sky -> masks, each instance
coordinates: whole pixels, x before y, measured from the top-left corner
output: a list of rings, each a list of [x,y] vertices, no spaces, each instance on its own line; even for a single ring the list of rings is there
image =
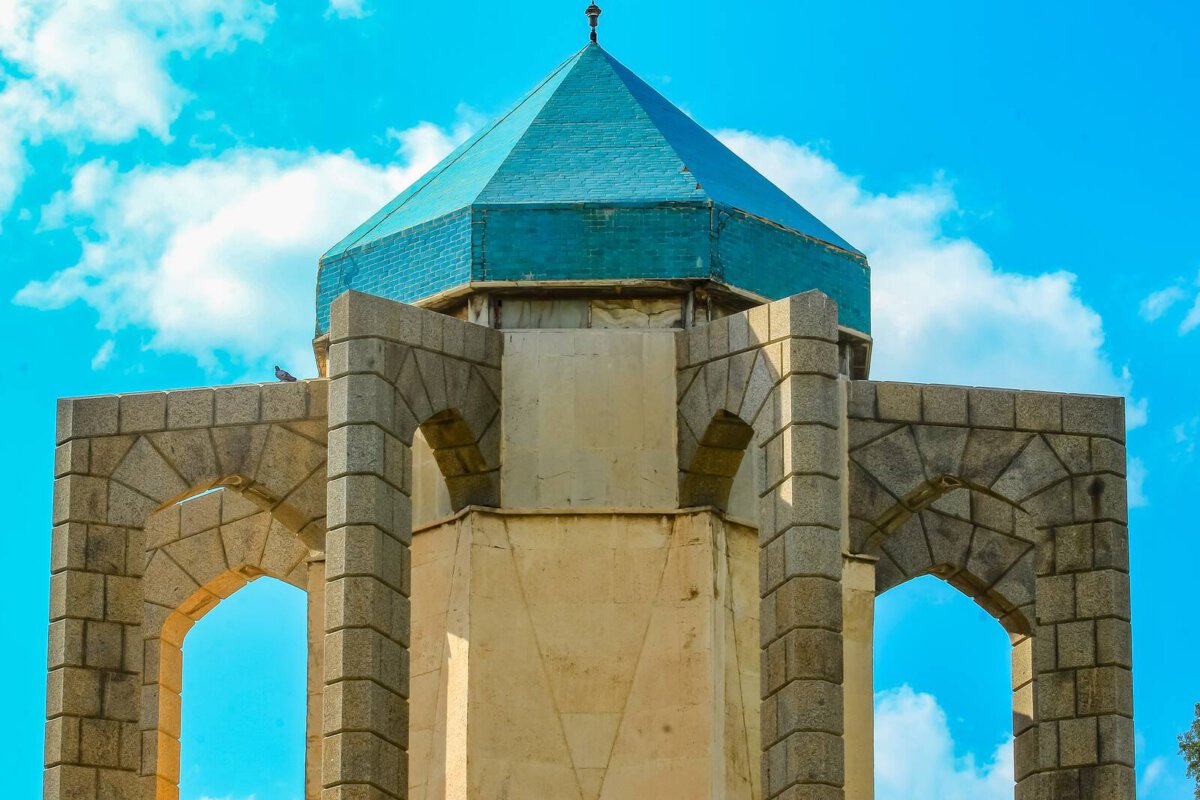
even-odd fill
[[[1200,72],[1200,5],[1181,2],[839,3],[606,0],[600,40],[612,53],[720,137],[870,258],[873,269],[874,378],[1127,395],[1139,796],[1146,800],[1186,800],[1190,795],[1174,742],[1200,698],[1200,634],[1190,548],[1200,420],[1195,366],[1200,349],[1200,266],[1196,75]],[[3,664],[11,745],[0,749],[0,770],[15,797],[35,797],[40,784],[55,397],[270,379],[272,363],[312,376],[313,290],[318,256],[586,41],[585,2],[397,3],[380,0],[69,0],[0,0],[0,319],[12,352],[0,377],[10,428],[10,650]],[[922,578],[880,597],[876,635],[877,774],[880,800],[1011,797],[1007,644],[998,623],[935,578]],[[220,606],[188,636],[185,696],[208,699],[185,706],[183,800],[291,800],[301,795],[304,596],[263,579]]]

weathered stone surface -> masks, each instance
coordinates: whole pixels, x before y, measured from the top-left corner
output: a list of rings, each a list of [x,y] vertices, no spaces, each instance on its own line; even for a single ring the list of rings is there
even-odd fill
[[[915,423],[920,422],[922,405],[921,393],[922,387],[915,384],[881,382],[875,384],[876,401],[878,418],[883,421]]]

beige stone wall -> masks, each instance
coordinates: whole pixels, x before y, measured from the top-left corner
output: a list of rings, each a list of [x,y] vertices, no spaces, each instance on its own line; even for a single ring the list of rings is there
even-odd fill
[[[758,694],[757,545],[755,532],[709,513],[552,515],[478,512],[416,534],[413,546],[413,634],[411,678],[410,791],[412,798],[562,798],[718,797],[749,800],[758,796]]]
[[[503,396],[503,504],[515,508],[675,508],[677,499],[675,369],[674,336],[669,330],[543,330],[506,332],[502,364]]]

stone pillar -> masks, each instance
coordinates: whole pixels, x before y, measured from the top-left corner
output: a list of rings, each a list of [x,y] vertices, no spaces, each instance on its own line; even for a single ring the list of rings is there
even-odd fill
[[[322,734],[322,703],[324,679],[324,636],[325,562],[323,554],[309,559],[307,569],[307,700],[305,766],[305,800],[319,800],[322,788],[321,772]]]
[[[843,630],[846,776],[846,800],[874,800],[873,768],[873,635],[875,592],[875,559],[863,556],[845,556],[843,564]]]
[[[1131,800],[1135,795],[1132,663],[1124,429],[1121,399],[1069,395],[1063,397],[1063,427],[1066,432],[1091,434],[1074,438],[1079,464],[1089,463],[1089,474],[1077,474],[1041,493],[1026,504],[1039,522],[1033,653],[1035,727],[1023,734],[1019,800],[1050,798],[1057,800]]]
[[[99,797],[130,798],[137,796],[141,741],[139,728],[141,644],[140,625],[142,618],[140,577],[144,547],[141,528],[125,527],[145,518],[142,506],[126,514],[126,501],[110,492],[109,481],[91,474],[89,437],[117,434],[118,417],[116,396],[60,401],[56,458],[52,541],[44,797],[48,800],[88,800]]]
[[[761,587],[763,797],[777,797],[840,800],[844,797],[842,554],[842,479],[846,457],[839,428],[844,422],[838,381],[837,306],[822,294],[812,292],[769,304],[770,354],[780,379],[755,425],[757,440],[766,451],[766,474],[761,496],[759,521],[761,573],[769,577]]]
[[[385,379],[384,342],[367,334],[355,336],[356,315],[351,314],[354,295],[345,295],[334,303],[331,330],[328,459],[328,528],[326,553],[322,800],[357,800],[361,798],[404,798],[407,794],[407,751],[410,615],[409,592],[411,528],[410,501],[403,477],[408,467],[411,439],[398,436],[395,419],[396,391]]]

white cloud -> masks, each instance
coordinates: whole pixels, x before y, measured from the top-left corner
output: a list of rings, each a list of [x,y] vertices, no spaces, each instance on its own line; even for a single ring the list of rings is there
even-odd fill
[[[15,298],[18,303],[51,310],[80,300],[99,312],[99,327],[110,332],[131,327],[151,330],[150,349],[192,355],[205,367],[239,370],[278,362],[299,375],[311,371],[314,322],[313,293],[318,256],[436,162],[469,132],[464,124],[449,132],[426,123],[393,135],[399,143],[399,159],[392,165],[378,165],[344,154],[240,148],[181,166],[139,167],[124,172],[104,160],[90,162],[78,171],[69,189],[58,194],[43,211],[43,226],[77,225],[82,252],[78,262],[24,287]]]
[[[1195,784],[1186,777],[1186,766],[1178,754],[1167,757],[1159,756],[1148,761],[1137,784],[1137,796],[1142,800],[1191,800],[1194,796]]]
[[[1145,298],[1140,305],[1140,315],[1148,321],[1154,321],[1160,318],[1174,305],[1188,296],[1181,287],[1175,286],[1154,292]]]
[[[348,18],[362,18],[368,15],[368,11],[365,6],[365,0],[329,0],[329,4],[326,13],[326,17],[332,16],[343,19]]]
[[[1200,294],[1198,294],[1180,326],[1179,331],[1181,335],[1188,333],[1200,325]]]
[[[1145,486],[1147,475],[1147,469],[1141,457],[1132,457],[1128,459],[1127,474],[1127,489],[1128,495],[1127,500],[1129,508],[1140,508],[1149,505],[1149,500],[1145,492]]]
[[[110,362],[114,354],[115,344],[115,340],[109,339],[103,343],[94,355],[91,361],[91,366],[93,370],[101,370]]]
[[[874,347],[872,373],[875,378],[1108,394],[1129,394],[1132,385],[1128,372],[1116,368],[1105,351],[1102,319],[1079,297],[1074,274],[1064,271],[1027,275],[998,268],[978,243],[946,232],[946,223],[961,213],[952,186],[942,178],[893,195],[872,193],[815,150],[781,137],[765,137],[741,131],[719,132],[723,141],[868,256],[872,266]],[[1144,422],[1145,403],[1129,403],[1127,414],[1130,428]]]
[[[1161,318],[1169,311],[1180,303],[1191,303],[1179,325],[1178,331],[1181,336],[1189,333],[1200,326],[1200,291],[1196,292],[1193,298],[1192,291],[1178,284],[1152,293],[1143,300],[1140,306],[1141,315],[1148,321],[1152,322]],[[1194,282],[1194,286],[1200,286],[1200,274]]]
[[[171,126],[189,95],[167,72],[166,61],[173,55],[210,54],[233,49],[240,40],[261,41],[276,12],[273,6],[258,0],[178,0],[174,2],[145,2],[141,0],[0,0],[0,171],[0,215],[9,209],[29,169],[24,152],[26,145],[57,137],[74,148],[85,142],[116,143],[130,140],[142,132],[168,141]]]
[[[974,753],[957,757],[945,713],[933,695],[914,692],[908,685],[877,693],[875,699],[875,793],[880,800],[1012,800],[1014,788],[1013,749],[1011,739],[999,744],[985,763],[978,763]]]

